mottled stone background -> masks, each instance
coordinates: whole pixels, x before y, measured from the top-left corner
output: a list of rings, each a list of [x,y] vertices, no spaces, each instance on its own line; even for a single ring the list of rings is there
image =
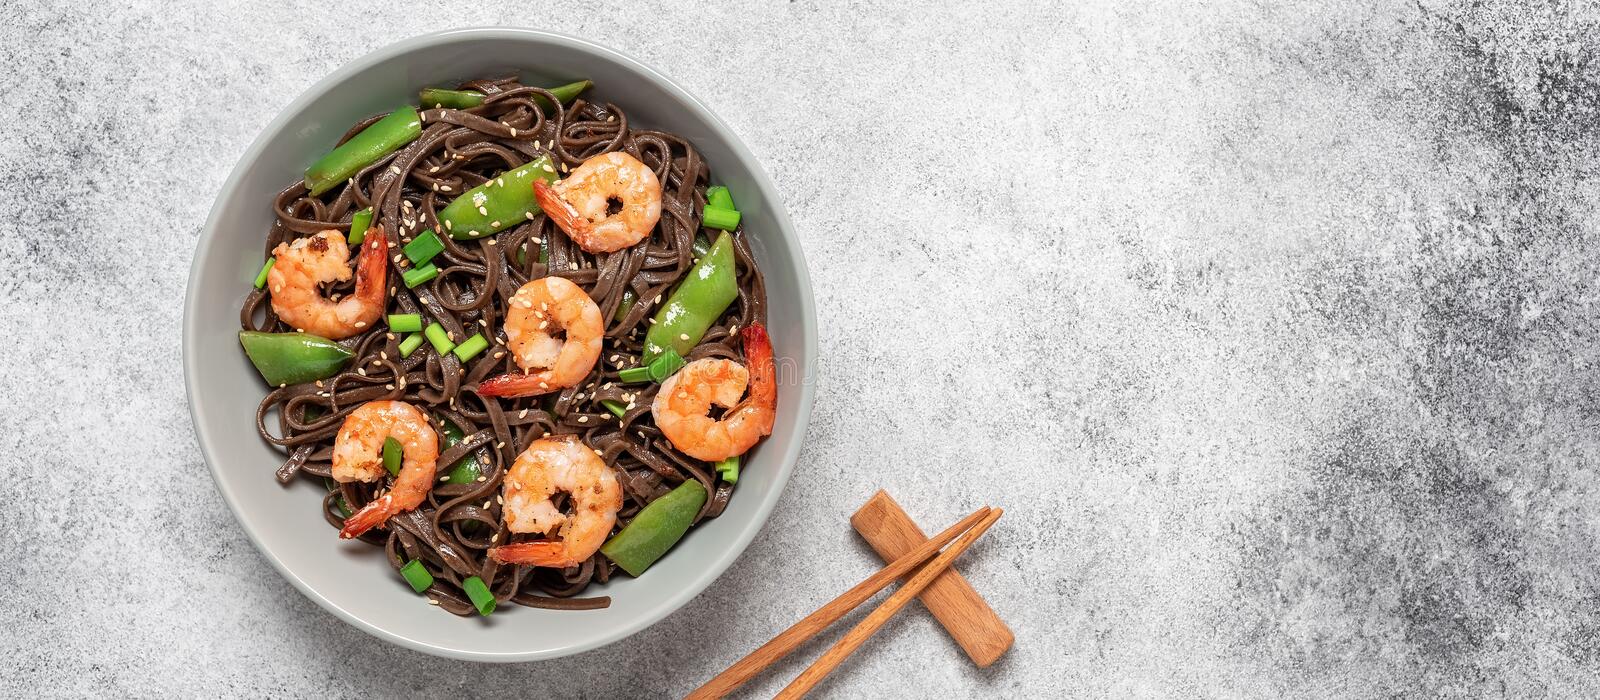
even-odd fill
[[[0,387],[0,695],[663,696],[682,693],[877,566],[845,519],[876,487],[888,488],[930,525],[990,502],[1010,512],[963,566],[1017,632],[1017,648],[995,668],[975,670],[921,609],[896,619],[821,689],[826,696],[1594,695],[1600,691],[1596,404],[1600,77],[1594,4],[1517,2],[1073,3],[1052,7],[965,1],[915,8],[884,4],[615,2],[301,3],[39,3],[3,0],[0,19],[0,326],[7,341]],[[324,613],[269,570],[219,499],[193,440],[180,374],[180,304],[195,238],[220,183],[261,126],[318,77],[375,46],[446,26],[532,25],[590,38],[641,57],[700,96],[747,140],[785,196],[812,266],[821,320],[821,389],[803,461],[768,527],[714,588],[645,633],[595,652],[544,664],[485,667],[391,648]],[[752,688],[769,695],[801,668],[792,663]]]

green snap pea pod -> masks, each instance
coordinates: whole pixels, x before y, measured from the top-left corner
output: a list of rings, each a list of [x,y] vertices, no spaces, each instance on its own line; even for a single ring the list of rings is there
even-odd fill
[[[420,93],[420,102],[424,109],[439,107],[461,109],[476,107],[484,103],[486,96],[481,92],[466,90],[450,90],[435,88],[425,88]],[[592,86],[592,81],[583,80],[546,89],[564,104],[570,102],[586,89]],[[542,107],[548,109],[552,107],[542,95],[536,95],[535,100]]]
[[[498,177],[468,191],[445,206],[438,214],[439,221],[451,237],[460,240],[481,238],[518,225],[540,213],[541,209],[536,201],[532,185],[533,181],[554,182],[558,177],[548,157],[542,156],[533,161],[503,173]]]
[[[639,576],[677,543],[688,529],[707,499],[706,488],[696,480],[690,479],[649,504],[637,513],[632,521],[600,548],[602,553],[631,575]]]
[[[304,184],[313,196],[317,196],[344,182],[362,169],[419,137],[422,130],[420,116],[415,108],[407,106],[392,113],[372,124],[314,163],[305,171]]]
[[[582,80],[546,89],[562,103],[569,103],[585,90],[594,84],[589,80]],[[534,97],[540,106],[548,109],[552,107],[541,94]]]
[[[464,90],[452,90],[437,88],[425,88],[420,91],[419,102],[424,109],[441,108],[465,109],[479,106],[484,103],[485,95],[479,92]]]
[[[263,378],[273,386],[305,383],[329,377],[338,372],[354,356],[351,351],[328,339],[309,334],[296,332],[274,333],[251,331],[239,331],[239,339],[247,355]]]
[[[647,365],[669,348],[686,357],[708,329],[738,296],[738,289],[732,236],[725,232],[720,234],[706,255],[702,256],[656,314],[654,324],[647,330],[641,362]]]

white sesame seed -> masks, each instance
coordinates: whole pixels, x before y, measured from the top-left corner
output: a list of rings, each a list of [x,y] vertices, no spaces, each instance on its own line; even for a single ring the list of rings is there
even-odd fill
[[[589,417],[585,416],[579,416],[578,418],[578,422],[581,423],[587,423]]]
[[[533,212],[529,211],[525,213],[525,219],[532,220],[536,218],[536,216]]]
[[[680,340],[682,340],[686,341],[690,340],[690,336],[686,334],[680,334]]]
[[[505,183],[504,182],[503,177],[497,177],[496,180],[497,185],[501,187],[504,187]]]
[[[499,220],[495,220],[490,222],[490,226],[493,228],[498,228],[501,226],[501,222]]]
[[[489,238],[487,242],[488,245],[493,246],[497,245],[497,240],[493,238]]]
[[[395,389],[395,385],[393,383],[385,384],[385,388],[388,390],[393,390]]]
[[[518,415],[519,418],[525,418],[528,413],[528,409],[525,408],[520,411]]]
[[[439,602],[435,599],[429,598],[428,603],[430,605],[438,606]]]
[[[438,480],[441,482],[446,482],[450,480],[450,475],[446,474],[447,475],[441,476]]]
[[[487,211],[485,206],[478,206],[478,212],[482,215],[487,215]]]
[[[503,449],[506,445],[505,441],[501,441],[497,443],[496,448],[499,449]]]
[[[542,244],[542,239],[538,237],[530,237],[530,241],[535,244]]]

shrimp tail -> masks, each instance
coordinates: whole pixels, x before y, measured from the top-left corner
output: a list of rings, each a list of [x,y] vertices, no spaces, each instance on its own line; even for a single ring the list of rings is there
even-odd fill
[[[386,255],[388,239],[381,225],[375,225],[366,234],[365,242],[359,254],[357,266],[355,296],[368,304],[381,308],[386,304],[386,274],[388,263]]]
[[[545,372],[521,374],[510,373],[488,378],[479,383],[476,393],[484,397],[504,397],[508,398],[540,395],[562,389],[552,383]]]
[[[571,236],[582,237],[587,235],[591,223],[586,219],[556,191],[542,180],[534,180],[533,185],[536,200],[545,214],[560,228]]]
[[[392,497],[386,496],[371,502],[345,520],[339,536],[344,539],[352,539],[358,537],[374,527],[382,527],[391,516]]]
[[[774,357],[770,339],[764,327],[758,323],[753,323],[743,328],[740,332],[748,368],[750,373],[749,400],[758,401],[769,406],[774,405],[776,401],[776,385]]]
[[[548,540],[511,544],[489,549],[489,555],[499,563],[564,568],[582,563],[573,559],[567,552],[566,548],[561,542]]]

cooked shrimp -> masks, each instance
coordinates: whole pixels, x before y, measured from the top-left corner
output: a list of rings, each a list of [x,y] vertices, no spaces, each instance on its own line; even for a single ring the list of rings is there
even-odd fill
[[[677,449],[699,460],[718,461],[742,454],[771,432],[776,414],[776,378],[770,341],[762,325],[752,324],[740,332],[749,368],[729,360],[709,358],[692,361],[663,382],[652,403],[652,414],[658,428]],[[729,409],[718,421],[708,415],[713,404]],[[748,384],[749,394],[740,402]]]
[[[533,185],[537,201],[545,213],[577,244],[590,253],[611,252],[632,246],[649,235],[659,221],[661,206],[661,186],[655,173],[636,158],[621,152],[611,152],[590,158],[574,169],[568,177],[552,185],[536,180]],[[612,213],[612,202],[620,203],[620,209]]]
[[[534,442],[520,454],[506,475],[502,490],[506,526],[510,532],[548,534],[560,528],[556,536],[544,540],[504,545],[490,550],[489,554],[499,562],[550,567],[576,566],[589,558],[604,544],[612,529],[623,502],[622,489],[612,469],[575,435],[546,436]],[[574,515],[566,516],[550,499],[558,492],[568,492]]]
[[[273,311],[287,324],[308,333],[336,340],[359,334],[372,325],[382,316],[386,302],[386,238],[379,226],[368,232],[358,260],[355,293],[335,302],[321,295],[319,284],[348,281],[353,273],[348,263],[349,251],[343,234],[334,230],[328,230],[287,243],[280,244],[272,251],[276,261],[267,276]]]
[[[339,482],[372,482],[389,475],[382,462],[382,447],[386,438],[392,437],[401,444],[403,458],[399,473],[389,491],[347,518],[340,533],[342,538],[353,538],[376,526],[380,526],[392,516],[415,508],[423,501],[433,485],[438,453],[437,433],[422,412],[411,404],[399,401],[379,400],[363,404],[346,417],[336,437],[332,460],[332,477]]]
[[[601,354],[604,331],[604,323],[597,305],[578,285],[562,277],[547,277],[527,282],[512,296],[504,325],[509,347],[518,366],[525,370],[525,374],[507,374],[487,379],[480,383],[477,392],[481,396],[517,397],[544,394],[578,384],[588,375]]]

